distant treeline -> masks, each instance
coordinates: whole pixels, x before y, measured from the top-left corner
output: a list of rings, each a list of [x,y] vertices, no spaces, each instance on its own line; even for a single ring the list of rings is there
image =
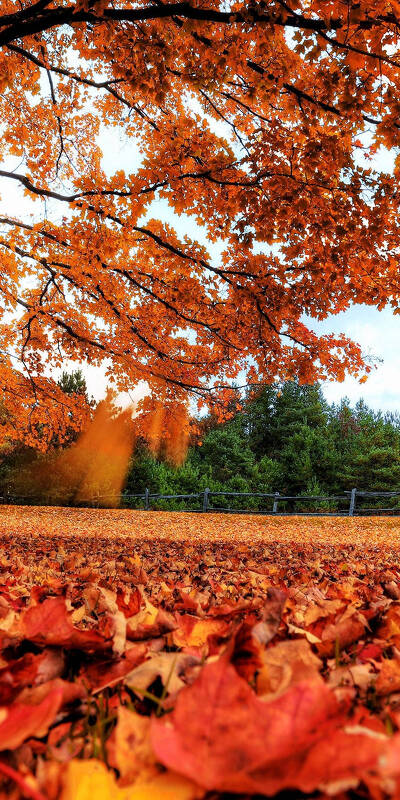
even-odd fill
[[[137,446],[127,478],[126,493],[134,493],[148,487],[151,492],[165,494],[198,492],[207,487],[215,491],[276,492],[287,495],[336,495],[356,487],[361,490],[384,491],[400,489],[400,414],[374,412],[361,400],[353,408],[345,398],[339,405],[328,405],[319,385],[303,386],[290,382],[283,385],[267,387],[228,422],[221,424],[209,417],[202,421],[202,445],[190,447],[185,463],[177,469],[153,457],[143,442]],[[230,498],[229,505],[240,508],[244,501]],[[256,507],[258,500],[246,499],[247,507]],[[165,507],[173,507],[172,503],[163,502]]]
[[[339,405],[328,405],[319,385],[303,386],[289,382],[279,386],[266,387],[259,396],[244,403],[243,409],[227,422],[220,424],[212,417],[203,418],[200,422],[202,444],[192,444],[182,467],[176,467],[152,454],[145,440],[138,440],[129,466],[124,493],[128,495],[143,492],[146,486],[153,494],[199,493],[207,487],[215,491],[262,492],[279,492],[286,495],[337,495],[356,486],[359,490],[386,491],[400,489],[400,414],[372,411],[361,399],[353,408],[345,398]],[[29,475],[52,456],[40,456],[23,448],[17,449],[3,457],[0,473],[0,493],[32,494]],[[188,507],[184,501],[162,501],[162,508]],[[257,501],[251,498],[245,502],[249,508],[257,508]],[[242,507],[244,502],[237,499],[229,502],[234,507]]]

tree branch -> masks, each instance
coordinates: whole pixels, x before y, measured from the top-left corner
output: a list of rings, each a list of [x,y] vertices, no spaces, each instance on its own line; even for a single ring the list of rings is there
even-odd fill
[[[105,21],[132,22],[179,17],[186,19],[223,24],[269,24],[318,32],[333,30],[342,27],[343,23],[340,19],[333,19],[328,23],[321,19],[309,18],[299,14],[260,13],[256,8],[248,8],[244,11],[230,12],[219,11],[213,8],[202,8],[194,6],[187,2],[170,3],[163,5],[156,4],[138,8],[105,8],[100,15],[91,10],[76,10],[75,5],[45,10],[48,0],[43,0],[43,4],[37,3],[27,9],[0,17],[0,27],[8,26],[0,34],[0,46],[52,28],[67,24],[71,25],[83,23],[100,23]]]

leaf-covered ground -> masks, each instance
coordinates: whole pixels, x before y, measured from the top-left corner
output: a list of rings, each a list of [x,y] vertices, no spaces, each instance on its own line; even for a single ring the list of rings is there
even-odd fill
[[[400,796],[400,521],[381,518],[291,518],[67,509],[1,507],[0,516],[0,798],[45,800],[186,800],[269,796],[383,800]]]

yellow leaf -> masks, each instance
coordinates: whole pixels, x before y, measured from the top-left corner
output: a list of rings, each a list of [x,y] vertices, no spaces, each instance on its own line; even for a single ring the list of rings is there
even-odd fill
[[[205,791],[186,778],[174,772],[168,771],[158,776],[150,781],[136,781],[133,787],[125,787],[122,794],[118,796],[122,800],[199,800],[205,796]]]
[[[120,800],[124,796],[120,794],[121,790],[117,787],[113,773],[108,771],[103,763],[95,760],[83,760],[73,759],[69,763],[65,773],[63,789],[60,800],[95,800]]]
[[[208,637],[214,635],[223,635],[227,630],[227,624],[224,620],[216,619],[202,619],[195,622],[191,628],[187,630],[183,627],[179,628],[172,632],[172,640],[177,647],[200,647],[207,643]]]
[[[151,746],[149,733],[150,723],[150,718],[138,714],[120,705],[118,712],[118,719],[109,747],[110,763],[117,768],[121,777],[132,781],[145,770],[154,767],[155,759]]]
[[[82,760],[74,759],[69,762],[65,772],[62,792],[59,800],[200,800],[205,795],[205,791],[191,781],[175,773],[169,771],[162,773],[151,780],[139,779],[133,785],[125,787],[119,787],[113,773],[107,769],[103,763],[95,760]]]

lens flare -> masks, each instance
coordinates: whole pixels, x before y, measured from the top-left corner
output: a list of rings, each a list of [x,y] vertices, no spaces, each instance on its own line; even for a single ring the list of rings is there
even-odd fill
[[[114,407],[111,399],[107,399],[98,405],[92,419],[76,443],[46,463],[42,463],[36,474],[37,487],[50,497],[52,502],[75,505],[87,503],[115,507],[119,505],[121,492],[123,488],[134,443],[134,432],[131,409],[127,409],[122,412]]]
[[[135,421],[140,429],[140,434],[147,442],[150,450],[154,456],[165,460],[175,466],[179,466],[185,461],[189,444],[190,422],[188,411],[184,404],[177,402],[170,402],[168,405],[161,400],[152,398],[145,398],[142,409],[143,412]]]
[[[122,410],[114,405],[113,396],[109,395],[96,409],[84,432],[81,433],[76,443],[61,451],[54,451],[24,470],[19,470],[18,479],[21,484],[21,494],[29,496],[46,504],[69,505],[92,505],[110,507],[119,507],[135,443],[139,440],[146,442],[152,454],[174,466],[182,465],[186,458],[192,424],[186,406],[178,401],[168,403],[156,398],[146,398],[138,414],[135,404]],[[141,492],[145,487],[141,486],[136,489]]]
[[[89,498],[92,502],[97,498],[101,505],[103,498],[107,500],[107,505],[119,505],[120,497],[124,484],[133,447],[133,429],[130,409],[115,414],[107,402],[99,405],[89,426],[80,438],[74,450],[69,452],[69,459],[75,460],[77,466],[83,473],[80,485],[75,496],[76,502],[80,503]]]

